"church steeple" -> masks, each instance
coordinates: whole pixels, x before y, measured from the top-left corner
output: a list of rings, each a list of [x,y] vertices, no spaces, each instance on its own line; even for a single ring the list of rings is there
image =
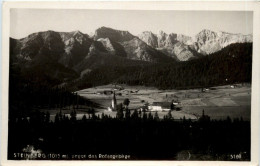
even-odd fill
[[[113,93],[112,104],[112,108],[115,112],[117,106],[116,95],[114,90]]]

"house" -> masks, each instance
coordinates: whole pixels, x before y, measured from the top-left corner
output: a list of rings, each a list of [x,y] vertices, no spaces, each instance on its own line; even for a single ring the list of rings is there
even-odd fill
[[[103,91],[98,91],[93,94],[95,94],[100,95],[104,93]]]
[[[148,105],[148,110],[151,111],[166,111],[173,110],[177,110],[177,106],[181,103],[179,102],[174,100],[171,102],[154,102],[150,105]]]
[[[148,108],[149,111],[167,111],[171,110],[171,109],[173,105],[173,103],[171,102],[153,102],[153,104],[149,105]]]
[[[179,105],[181,103],[177,100],[172,100],[172,104],[175,106]]]

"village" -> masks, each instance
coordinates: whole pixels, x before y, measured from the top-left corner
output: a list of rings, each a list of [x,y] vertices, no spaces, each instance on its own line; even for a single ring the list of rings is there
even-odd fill
[[[135,109],[139,112],[151,112],[151,114],[158,114],[161,119],[170,111],[174,120],[185,118],[193,120],[199,119],[201,117],[203,109],[212,119],[224,119],[228,116],[232,118],[243,118],[246,120],[250,118],[251,90],[251,86],[239,84],[235,85],[227,85],[223,86],[206,88],[183,90],[160,90],[150,87],[137,86],[119,85],[110,84],[86,89],[76,92],[81,96],[86,98],[96,103],[100,104],[101,108],[96,108],[96,114],[98,115],[103,113],[112,117],[115,117],[117,112],[117,108],[121,103],[123,107],[127,107],[132,113]]]

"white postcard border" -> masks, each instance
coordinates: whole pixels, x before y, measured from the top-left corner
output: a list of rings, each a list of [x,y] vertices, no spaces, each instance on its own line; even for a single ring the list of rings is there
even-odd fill
[[[157,165],[222,165],[235,165],[239,166],[246,165],[259,165],[259,138],[260,102],[259,98],[260,90],[260,48],[260,7],[259,2],[252,2],[248,1],[240,2],[184,2],[161,2],[155,1],[147,2],[125,2],[121,1],[113,2],[103,1],[95,2],[3,2],[2,29],[2,76],[1,80],[2,82],[2,89],[1,98],[2,102],[1,109],[2,113],[1,126],[1,161],[0,165],[62,165],[66,166],[67,165],[76,164],[79,166],[88,164],[89,165],[111,165],[115,166],[120,165],[140,165],[144,166]],[[208,11],[212,10],[217,11],[253,11],[253,63],[252,94],[251,107],[251,162],[238,162],[208,161],[15,161],[7,160],[8,113],[8,89],[9,67],[9,48],[10,26],[10,8],[27,8],[42,9],[46,8],[51,9],[98,9],[143,10],[182,10],[199,11],[203,10]]]

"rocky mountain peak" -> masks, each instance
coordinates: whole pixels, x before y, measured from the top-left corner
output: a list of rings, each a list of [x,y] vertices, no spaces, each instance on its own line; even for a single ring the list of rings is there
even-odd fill
[[[164,31],[160,30],[159,29],[158,35],[163,36],[167,35]]]
[[[87,34],[82,33],[82,32],[78,30],[76,31],[70,32],[73,33],[73,37],[80,37],[85,38],[89,38],[89,35]]]
[[[217,33],[210,30],[205,29],[203,30],[196,35],[195,38],[196,41],[202,44],[206,44],[204,43],[209,40],[213,40],[217,38],[218,34],[217,36]]]
[[[159,49],[160,47],[164,47],[166,38],[167,38],[167,34],[161,30],[160,29],[158,36],[157,34],[158,40],[158,45]]]
[[[139,35],[138,36],[140,39],[150,46],[156,48],[158,47],[158,37],[150,31],[145,31],[143,32]]]
[[[119,42],[128,41],[134,38],[136,36],[134,36],[130,33],[128,31],[124,31],[116,30],[111,28],[105,27],[104,26],[99,28],[95,31],[94,38],[94,40],[98,40],[100,38],[108,38],[116,42]]]
[[[192,37],[181,34],[177,34],[177,41],[179,41],[187,45],[192,45],[193,44],[193,40]]]
[[[202,30],[197,34],[206,34],[217,33],[213,31],[208,29],[204,29]]]
[[[197,51],[204,54],[208,54],[213,53],[220,50],[225,47],[233,43],[239,43],[252,42],[252,39],[250,35],[235,34],[219,31],[220,32],[216,32],[209,30],[203,30],[195,36],[194,46]]]
[[[74,35],[84,35],[81,31],[77,30],[72,32],[74,32]]]

